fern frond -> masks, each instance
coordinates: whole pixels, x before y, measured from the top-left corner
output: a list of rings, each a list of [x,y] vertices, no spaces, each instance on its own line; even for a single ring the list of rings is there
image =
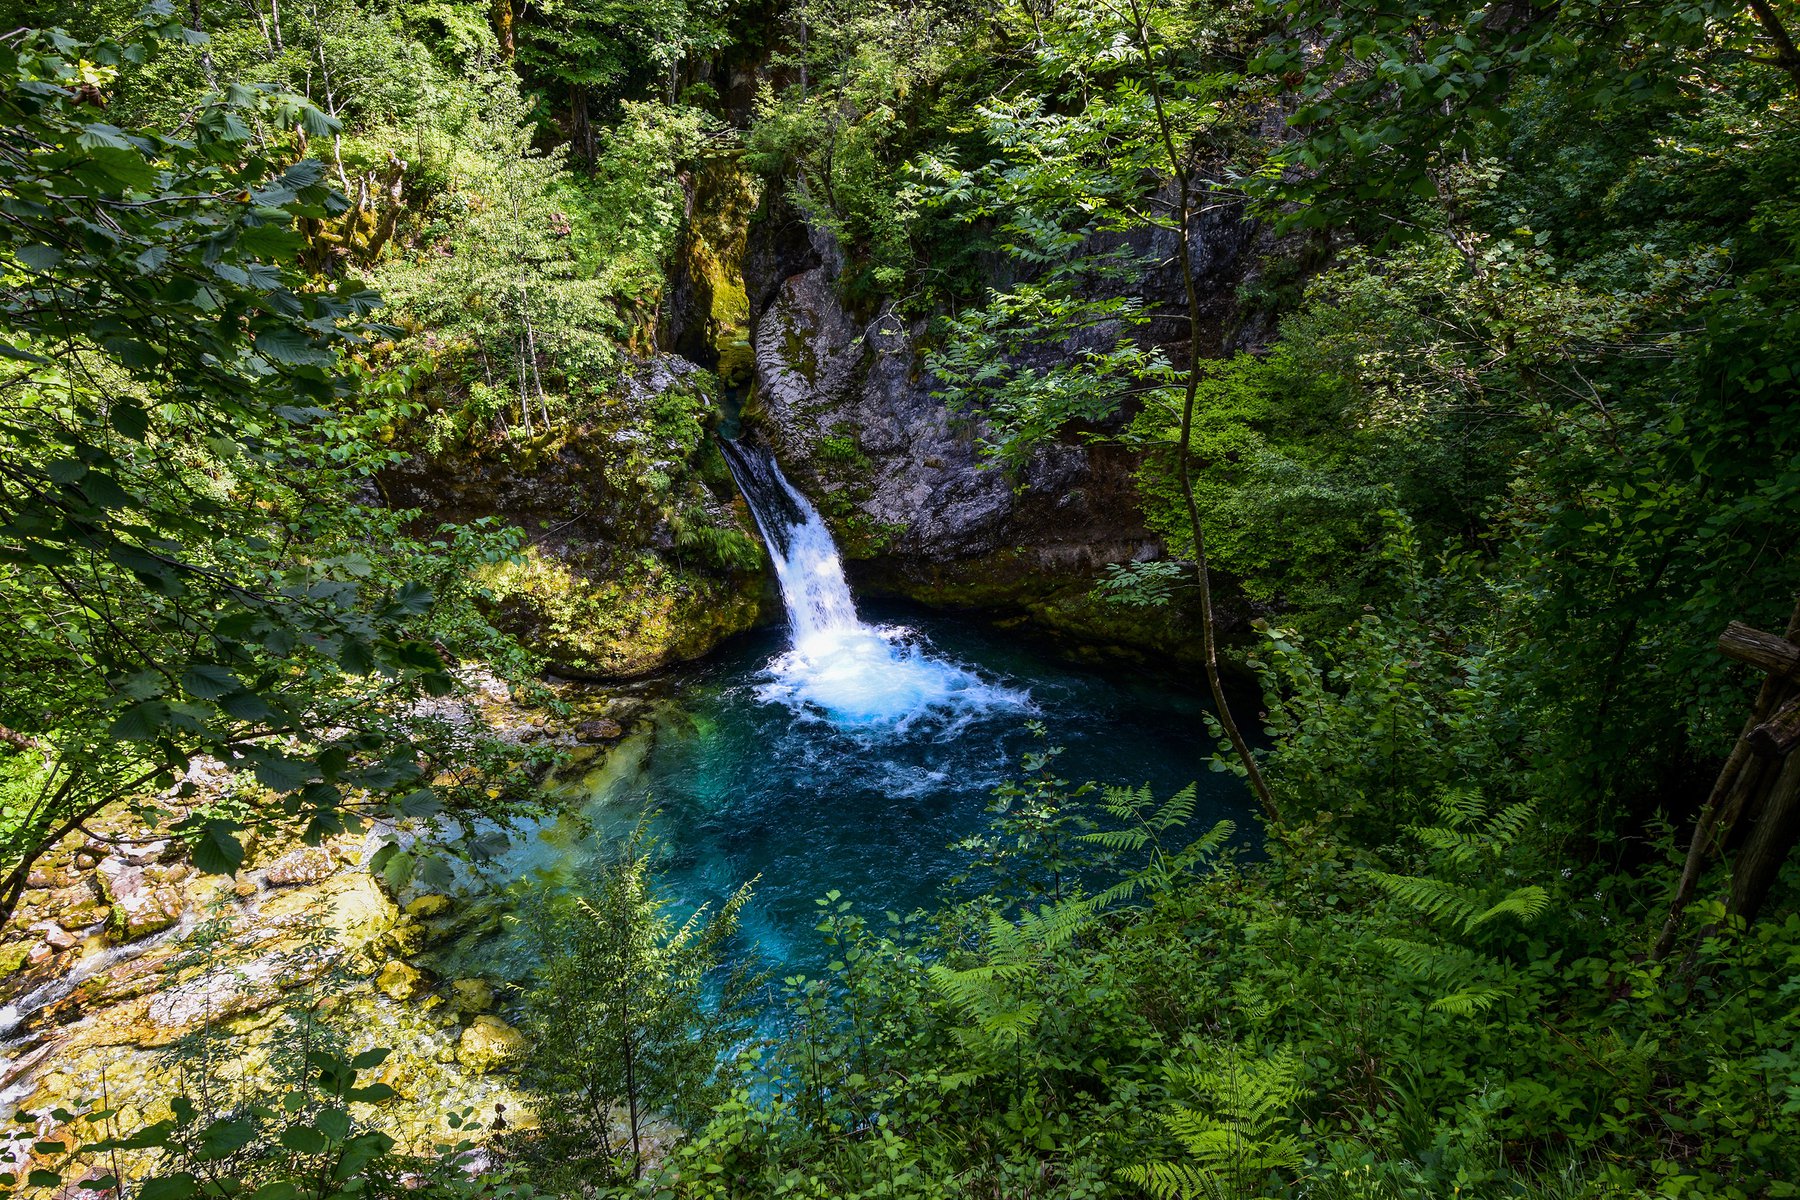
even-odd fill
[[[1447,855],[1452,862],[1458,865],[1465,865],[1477,859],[1491,846],[1490,840],[1483,834],[1436,826],[1411,828],[1409,832],[1426,847]]]
[[[1076,902],[1084,905],[1090,913],[1096,913],[1112,905],[1132,899],[1142,887],[1142,881],[1135,875],[1112,885],[1098,893],[1080,899]]]
[[[1078,933],[1093,921],[1093,910],[1084,901],[1066,901],[1062,903],[1042,906],[1034,912],[1027,910],[1020,915],[1018,929],[1025,939],[1035,951],[1051,951],[1066,947]]]
[[[1227,818],[1216,823],[1211,830],[1187,846],[1182,852],[1183,858],[1204,859],[1210,858],[1226,845],[1235,832],[1236,824]]]
[[[1226,1194],[1222,1182],[1186,1164],[1163,1162],[1152,1162],[1124,1167],[1117,1172],[1120,1179],[1143,1190],[1156,1200],[1197,1200],[1202,1197],[1221,1198]]]
[[[1488,802],[1479,790],[1468,788],[1454,788],[1446,791],[1439,797],[1434,806],[1443,822],[1452,829],[1462,829],[1478,823],[1487,813]]]
[[[1150,787],[1147,783],[1136,788],[1128,786],[1108,786],[1105,791],[1105,797],[1100,806],[1106,813],[1120,820],[1136,820],[1143,811],[1151,805],[1153,799]]]
[[[1479,958],[1475,953],[1460,947],[1422,943],[1396,938],[1379,938],[1375,944],[1394,959],[1397,965],[1407,973],[1432,982],[1445,982],[1465,976],[1479,965]]]
[[[1185,825],[1192,817],[1197,799],[1197,783],[1189,783],[1173,795],[1158,808],[1150,823],[1152,827],[1159,832]],[[1144,792],[1148,795],[1147,784]]]
[[[1392,897],[1432,919],[1445,919],[1465,925],[1481,912],[1480,897],[1466,888],[1439,880],[1374,871],[1367,873],[1375,884]]]
[[[1431,1008],[1458,1016],[1472,1016],[1489,1008],[1497,1001],[1510,994],[1512,989],[1499,984],[1479,983],[1466,986],[1453,993],[1439,998],[1431,1003]]]
[[[1079,840],[1100,846],[1105,849],[1122,852],[1133,852],[1143,849],[1150,841],[1150,833],[1140,828],[1097,831],[1079,835]]]
[[[1549,895],[1545,889],[1537,885],[1528,885],[1515,889],[1500,901],[1484,911],[1469,918],[1464,924],[1465,931],[1469,931],[1500,916],[1512,916],[1523,922],[1529,922],[1542,913],[1549,904]]]
[[[1503,848],[1516,844],[1524,834],[1528,823],[1536,816],[1538,804],[1535,799],[1510,805],[1500,811],[1489,824],[1490,835],[1496,844]]]

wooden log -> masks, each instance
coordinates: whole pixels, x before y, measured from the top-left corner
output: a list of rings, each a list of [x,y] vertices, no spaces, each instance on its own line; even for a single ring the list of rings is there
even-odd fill
[[[1755,920],[1796,842],[1800,840],[1800,757],[1789,757],[1784,764],[1745,842],[1732,866],[1728,911],[1749,923]]]
[[[1717,640],[1717,649],[1728,657],[1755,667],[1769,674],[1788,679],[1800,678],[1800,646],[1778,635],[1764,632],[1735,621],[1730,623]]]
[[[1800,745],[1800,695],[1786,701],[1766,720],[1754,727],[1746,736],[1754,752],[1769,757],[1784,757]]]

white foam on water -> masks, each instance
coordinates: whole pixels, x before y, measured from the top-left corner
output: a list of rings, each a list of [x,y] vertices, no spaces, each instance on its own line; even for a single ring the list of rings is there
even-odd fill
[[[902,626],[868,626],[858,617],[838,549],[817,509],[787,481],[767,451],[727,443],[726,456],[768,545],[790,622],[791,648],[769,662],[767,680],[756,689],[759,700],[787,705],[802,719],[823,719],[839,729],[865,734],[906,733],[927,727],[940,736],[953,736],[972,720],[997,711],[1030,711],[1030,694],[985,679],[967,667],[930,653],[922,636]]]

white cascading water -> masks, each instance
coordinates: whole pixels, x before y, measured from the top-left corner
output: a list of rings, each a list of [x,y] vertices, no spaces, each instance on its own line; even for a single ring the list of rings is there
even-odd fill
[[[1028,695],[984,680],[967,668],[929,654],[918,634],[902,626],[867,626],[857,615],[837,547],[816,508],[787,481],[767,449],[739,442],[722,442],[725,456],[769,548],[791,626],[791,649],[770,661],[768,680],[757,690],[759,699],[786,704],[802,717],[825,719],[844,729],[906,731],[925,718],[953,727],[995,709],[1026,709]]]

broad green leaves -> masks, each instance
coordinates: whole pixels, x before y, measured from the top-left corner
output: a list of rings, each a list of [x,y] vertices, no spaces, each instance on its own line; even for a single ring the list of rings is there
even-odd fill
[[[429,1153],[398,1151],[396,1139],[371,1124],[369,1107],[390,1099],[396,1094],[387,1084],[358,1082],[360,1075],[383,1064],[389,1051],[376,1048],[348,1058],[317,1050],[304,1053],[295,1086],[285,1091],[264,1089],[247,1102],[236,1096],[228,1114],[218,1115],[206,1093],[176,1095],[167,1103],[171,1116],[138,1129],[118,1130],[119,1109],[6,1114],[24,1125],[37,1121],[54,1122],[69,1133],[69,1141],[36,1143],[37,1166],[21,1181],[12,1173],[0,1174],[0,1197],[29,1196],[66,1189],[71,1194],[99,1195],[124,1189],[143,1200],[200,1200],[232,1195],[258,1200],[333,1200],[401,1190],[432,1200],[485,1195],[487,1184],[469,1173],[471,1142],[454,1139]],[[467,1113],[448,1115],[452,1131],[464,1127]]]
[[[468,556],[484,553],[484,534],[443,540],[437,555],[404,536],[405,513],[376,518],[351,493],[384,456],[328,452],[358,438],[348,354],[368,344],[377,297],[356,285],[307,277],[297,263],[317,220],[345,210],[320,161],[302,156],[305,139],[331,135],[339,126],[302,99],[261,83],[229,82],[189,107],[191,122],[173,129],[115,125],[85,97],[113,82],[107,66],[150,53],[26,31],[0,42],[0,417],[0,597],[9,613],[9,656],[0,667],[0,724],[53,745],[67,785],[20,826],[0,829],[0,912],[16,902],[35,854],[70,823],[121,797],[144,802],[153,789],[190,802],[194,788],[179,783],[197,755],[221,760],[282,800],[250,822],[301,819],[314,838],[358,826],[390,791],[416,792],[431,755],[402,750],[408,734],[391,707],[454,687],[427,625],[446,597],[464,589]],[[234,871],[244,856],[231,823],[199,818],[184,828],[202,870]],[[161,34],[180,35],[165,3],[147,13]]]

